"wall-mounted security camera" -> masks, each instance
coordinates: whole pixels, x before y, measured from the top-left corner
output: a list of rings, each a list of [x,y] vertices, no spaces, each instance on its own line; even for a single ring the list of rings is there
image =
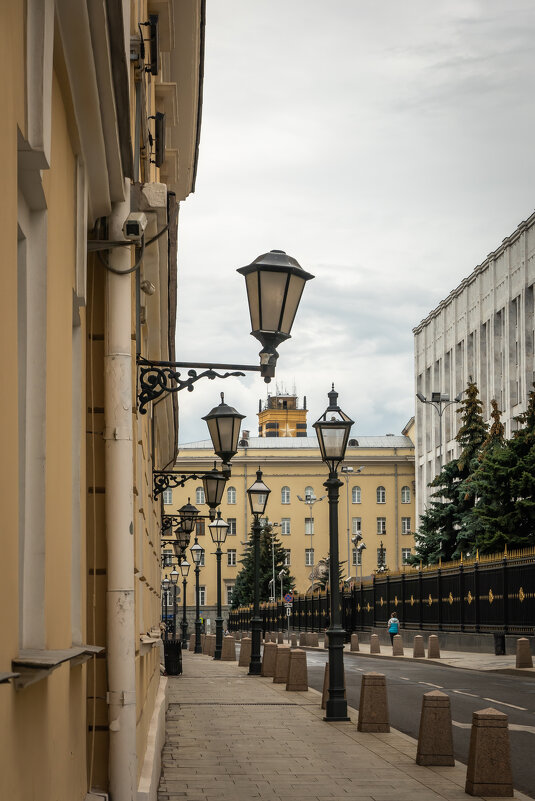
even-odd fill
[[[146,215],[142,212],[131,212],[126,219],[123,225],[123,234],[125,238],[131,241],[140,241],[146,229],[148,222]]]

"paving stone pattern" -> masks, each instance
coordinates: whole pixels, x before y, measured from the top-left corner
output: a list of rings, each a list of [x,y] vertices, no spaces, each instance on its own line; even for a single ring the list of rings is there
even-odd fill
[[[415,765],[416,741],[398,732],[383,734],[359,733],[356,728],[357,711],[350,709],[352,723],[325,723],[320,705],[321,695],[314,691],[288,693],[283,685],[273,683],[271,679],[247,676],[247,669],[232,663],[215,662],[211,657],[184,652],[183,675],[168,678],[169,702],[158,801],[246,801],[250,799],[328,801],[428,801],[469,799],[464,790],[466,768],[462,765],[446,768]]]

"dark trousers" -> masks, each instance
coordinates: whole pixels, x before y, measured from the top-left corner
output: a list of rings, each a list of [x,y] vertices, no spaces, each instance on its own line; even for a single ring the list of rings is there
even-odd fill
[[[395,635],[398,632],[389,632],[390,637],[391,641],[392,646],[393,644],[393,639]]]

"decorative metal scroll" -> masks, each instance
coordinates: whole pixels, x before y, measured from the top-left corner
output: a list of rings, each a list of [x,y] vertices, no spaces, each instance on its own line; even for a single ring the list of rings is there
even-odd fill
[[[183,474],[175,472],[153,471],[153,496],[156,498],[167,489],[183,487],[188,480],[199,480],[203,478],[204,473]]]
[[[259,371],[260,367],[244,365],[219,365],[201,364],[191,367],[191,363],[180,363],[157,361],[150,361],[138,356],[139,374],[139,392],[138,396],[139,412],[146,415],[146,406],[151,402],[169,393],[175,393],[185,389],[193,391],[195,383],[202,378],[206,377],[212,381],[216,378],[225,379],[229,377],[238,377],[246,375],[242,370],[253,371]],[[187,378],[181,378],[181,372],[176,368],[185,368],[190,367],[187,371]],[[230,372],[218,373],[214,368],[231,370]],[[197,368],[208,368],[199,373]]]

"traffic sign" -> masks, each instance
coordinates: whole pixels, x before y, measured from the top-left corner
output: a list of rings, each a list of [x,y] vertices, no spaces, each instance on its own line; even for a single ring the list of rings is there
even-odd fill
[[[287,617],[290,617],[292,613],[292,607],[288,605],[286,607],[286,613]]]
[[[284,601],[287,603],[292,603],[293,601],[293,594],[291,593],[287,593],[284,597]]]

